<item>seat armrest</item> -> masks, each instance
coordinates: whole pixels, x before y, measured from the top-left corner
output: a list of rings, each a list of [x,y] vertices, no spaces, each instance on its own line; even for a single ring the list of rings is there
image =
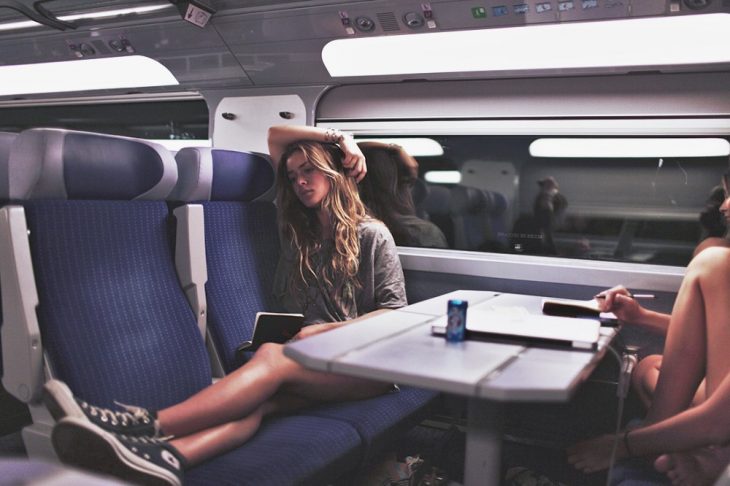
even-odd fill
[[[179,280],[189,303],[196,317],[198,327],[205,342],[210,359],[213,377],[225,377],[223,366],[212,342],[212,337],[207,327],[207,301],[205,291],[205,285],[207,281],[207,269],[204,228],[204,210],[201,204],[189,204],[176,208],[173,213],[177,221],[175,241],[175,264]]]
[[[43,366],[43,351],[36,311],[39,302],[34,275],[24,208],[20,206],[6,206],[0,210],[0,287],[2,291],[3,323],[0,331],[2,338],[4,375],[2,379],[3,385],[7,391],[21,401],[28,403],[39,399],[44,381]]]
[[[205,293],[205,284],[207,280],[207,268],[205,248],[204,223],[204,214],[203,207],[198,204],[191,204],[178,207],[174,211],[174,215],[177,221],[175,252],[175,263],[179,280],[196,317],[201,336],[205,339],[206,335],[207,315],[207,303]]]

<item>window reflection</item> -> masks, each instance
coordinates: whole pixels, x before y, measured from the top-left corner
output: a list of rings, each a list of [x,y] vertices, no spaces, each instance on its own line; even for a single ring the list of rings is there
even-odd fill
[[[419,180],[413,190],[416,213],[439,227],[451,249],[534,255],[548,255],[576,258],[683,266],[689,262],[696,246],[707,236],[725,238],[712,215],[710,195],[729,165],[727,156],[702,157],[622,158],[588,157],[570,158],[530,156],[529,145],[539,137],[515,136],[430,136],[444,147],[444,155],[435,157],[417,157]],[[425,174],[430,174],[429,180],[440,180],[432,174],[457,170],[461,176],[459,184],[427,182]]]

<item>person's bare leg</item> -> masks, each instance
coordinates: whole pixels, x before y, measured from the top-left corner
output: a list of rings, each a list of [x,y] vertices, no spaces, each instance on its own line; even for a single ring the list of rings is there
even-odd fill
[[[730,341],[730,249],[717,247],[705,250],[702,255],[708,257],[700,259],[704,264],[702,277],[700,281],[705,305],[707,336],[706,345],[707,349],[705,393],[707,397],[711,396],[730,372],[730,354],[728,348]]]
[[[258,430],[264,415],[264,405],[244,418],[206,429],[187,436],[170,440],[170,442],[187,461],[189,466],[193,466],[238,446],[249,440]]]
[[[631,379],[633,387],[642,402],[647,409],[651,406],[661,368],[662,359],[662,355],[649,355],[640,361],[635,368]],[[705,383],[703,379],[690,405],[695,406],[705,400]]]
[[[702,252],[692,263],[690,267],[697,279],[703,305],[703,312],[706,317],[705,322],[704,334],[706,345],[706,379],[697,394],[711,398],[730,372],[730,353],[727,353],[727,346],[730,341],[730,301],[727,297],[730,290],[730,249],[711,248]],[[730,461],[730,445],[701,448],[694,451],[660,455],[655,462],[655,467],[661,472],[665,472],[673,484],[689,485],[712,484]],[[667,356],[661,366],[660,383],[666,370]]]
[[[650,407],[661,367],[662,355],[650,355],[639,361],[635,368],[631,377],[632,386],[642,402],[647,409]]]
[[[704,376],[707,359],[707,332],[706,305],[703,284],[709,269],[708,256],[713,255],[718,248],[711,248],[700,253],[689,265],[678,294],[673,310],[667,334],[662,362],[654,396],[646,418],[648,424],[654,423],[672,416],[688,408],[697,389]]]
[[[162,433],[182,437],[220,425],[240,420],[248,416],[280,390],[314,400],[321,401],[359,399],[377,395],[386,391],[390,385],[360,379],[307,370],[283,355],[283,346],[275,344],[268,344],[261,347],[248,363],[219,381],[180,403],[158,412],[158,420]]]

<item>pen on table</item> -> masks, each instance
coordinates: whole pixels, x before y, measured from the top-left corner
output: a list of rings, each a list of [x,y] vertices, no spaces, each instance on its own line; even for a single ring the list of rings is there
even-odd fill
[[[630,298],[637,300],[650,299],[654,299],[657,297],[653,294],[635,294],[629,293],[627,296]],[[603,294],[599,294],[594,296],[595,299],[605,299],[607,295]],[[622,295],[627,295],[625,294],[619,294]]]

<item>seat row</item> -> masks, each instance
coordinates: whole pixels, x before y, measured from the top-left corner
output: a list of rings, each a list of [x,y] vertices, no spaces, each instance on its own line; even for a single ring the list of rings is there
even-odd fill
[[[421,181],[415,188],[415,199],[418,215],[435,223],[445,235],[451,249],[482,251],[503,251],[507,249],[507,201],[503,194],[473,187],[458,185],[450,188],[442,185],[430,184]]]
[[[22,432],[30,457],[50,457],[49,435],[54,422],[39,399],[44,381],[53,378],[64,380],[78,397],[101,406],[113,407],[115,401],[158,410],[183,400],[238,366],[234,349],[251,336],[256,311],[277,311],[272,295],[272,282],[279,249],[274,203],[258,199],[272,188],[274,173],[265,155],[204,148],[186,148],[173,157],[164,147],[143,140],[58,129],[32,129],[6,138],[11,140],[6,167],[0,168],[0,181],[10,202],[0,210],[0,281],[3,309],[2,343],[5,389],[28,405],[34,422]],[[254,438],[240,447],[186,472],[186,484],[320,484],[336,482],[369,465],[398,435],[419,422],[437,396],[432,392],[404,387],[400,392],[362,401],[325,405],[266,421]]]

